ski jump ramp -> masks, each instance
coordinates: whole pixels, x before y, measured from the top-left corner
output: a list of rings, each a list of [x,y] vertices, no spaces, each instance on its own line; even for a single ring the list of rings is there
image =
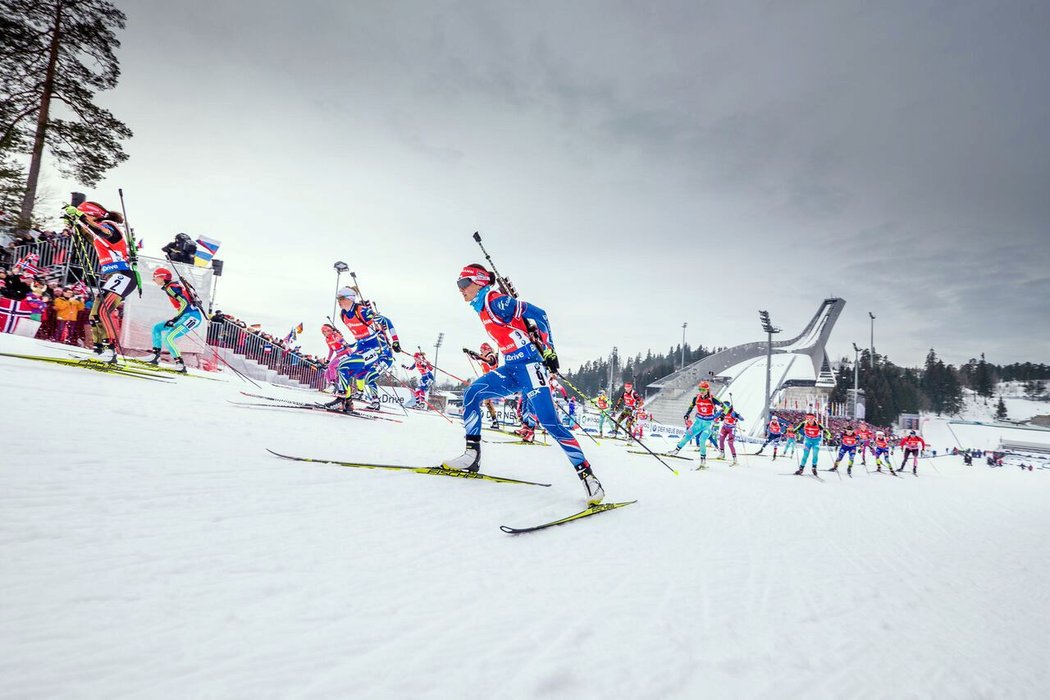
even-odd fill
[[[767,341],[759,341],[732,347],[704,358],[649,385],[647,405],[658,422],[678,426],[700,379],[710,380],[714,394],[724,401],[732,395],[733,407],[746,418],[740,433],[755,437],[763,434],[767,411],[765,404],[765,386]],[[846,302],[840,298],[826,298],[806,327],[793,339],[772,342],[771,375],[771,401],[775,403],[777,394],[788,381],[812,382],[821,387],[833,381],[825,349],[832,330]]]

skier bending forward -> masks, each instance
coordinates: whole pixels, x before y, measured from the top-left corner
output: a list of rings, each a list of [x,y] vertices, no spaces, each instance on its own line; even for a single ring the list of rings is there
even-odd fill
[[[592,471],[577,440],[558,418],[547,383],[548,371],[557,372],[558,362],[546,313],[542,309],[504,294],[493,287],[493,275],[480,264],[470,264],[460,272],[457,285],[463,298],[477,312],[486,331],[504,356],[505,364],[474,381],[465,392],[463,400],[466,449],[461,456],[443,462],[441,467],[475,472],[480,469],[481,408],[484,400],[502,398],[521,391],[541,423],[564,450],[585,489],[587,504],[596,505],[604,499],[604,490]]]

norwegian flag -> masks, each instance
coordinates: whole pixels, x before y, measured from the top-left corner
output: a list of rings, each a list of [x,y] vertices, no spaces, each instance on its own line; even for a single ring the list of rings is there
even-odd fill
[[[90,296],[90,290],[83,281],[78,281],[72,288],[74,295]]]
[[[0,332],[9,333],[14,333],[21,319],[30,317],[34,313],[36,305],[32,301],[26,300],[26,301],[4,298],[0,297]]]
[[[39,266],[39,256],[36,252],[27,255],[15,264],[12,270],[20,272],[24,275],[32,277],[41,275],[41,269]]]

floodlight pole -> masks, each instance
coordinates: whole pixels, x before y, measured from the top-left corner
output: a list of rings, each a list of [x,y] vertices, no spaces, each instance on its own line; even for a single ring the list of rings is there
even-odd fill
[[[439,350],[442,345],[444,336],[443,332],[440,331],[434,346],[435,351],[433,364],[437,367],[438,361],[438,356]]]
[[[875,315],[869,312],[869,316],[871,320],[870,354],[869,362],[872,369],[874,369],[874,359],[875,355],[874,350],[874,327]]]
[[[683,322],[682,327],[683,334],[682,334],[681,357],[681,365],[680,369],[684,369],[685,359],[685,345],[686,341],[685,337],[685,333],[687,326],[687,322]]]
[[[771,400],[771,367],[772,345],[772,338],[774,334],[781,332],[781,329],[773,326],[768,312],[760,309],[759,314],[763,329],[767,334],[767,359],[765,393],[765,402],[762,414],[761,423],[764,426],[765,420],[769,413]]]
[[[858,418],[859,392],[859,355],[860,349],[854,341],[853,346],[855,352],[854,375],[854,388],[852,418],[855,422]]]

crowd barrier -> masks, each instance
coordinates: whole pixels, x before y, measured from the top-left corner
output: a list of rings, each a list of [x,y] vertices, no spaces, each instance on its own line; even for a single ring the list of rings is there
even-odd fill
[[[297,382],[315,389],[323,389],[325,385],[324,375],[325,369],[323,364],[309,360],[300,354],[283,348],[257,333],[241,326],[227,319],[223,318],[209,323],[206,338],[207,345],[230,350],[235,354]],[[224,352],[223,358],[230,361]],[[244,371],[242,367],[237,367],[238,371]]]

